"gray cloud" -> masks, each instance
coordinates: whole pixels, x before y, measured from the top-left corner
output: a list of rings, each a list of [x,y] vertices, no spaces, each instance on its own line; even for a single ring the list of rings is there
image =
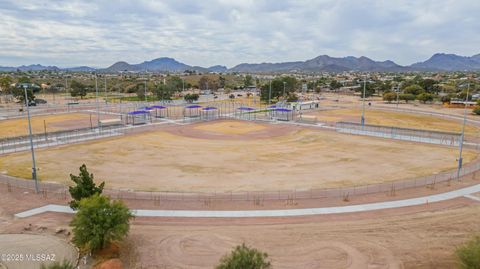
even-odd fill
[[[379,0],[350,1],[344,0],[299,0],[293,1],[255,0],[155,1],[82,1],[0,0],[0,65],[15,65],[35,63],[65,66],[87,65],[94,66],[107,66],[119,60],[135,63],[163,56],[173,57],[188,64],[205,66],[217,64],[232,66],[241,62],[267,62],[305,60],[323,54],[335,56],[366,56],[379,60],[391,59],[401,64],[408,64],[425,59],[437,52],[455,53],[465,55],[480,53],[479,21],[476,17],[480,10],[480,1],[456,0],[421,1]]]

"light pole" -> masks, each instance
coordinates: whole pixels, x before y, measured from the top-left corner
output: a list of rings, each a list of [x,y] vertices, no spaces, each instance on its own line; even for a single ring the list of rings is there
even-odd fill
[[[144,97],[146,103],[147,101],[147,73],[146,73],[147,71],[145,70],[145,77],[144,92]]]
[[[271,97],[272,85],[272,81],[270,78],[269,85],[269,99],[268,103],[270,106],[271,102]]]
[[[366,87],[366,81],[367,77],[365,73],[364,79],[363,96],[362,114],[361,118],[361,122],[362,128],[364,127],[365,123],[365,103]]]
[[[463,148],[464,137],[466,121],[467,111],[467,105],[469,94],[470,83],[467,83],[467,92],[465,101],[464,112],[464,116],[463,120],[462,129],[459,146],[459,152],[458,165],[457,174],[457,178],[458,180],[460,176],[460,172],[462,168],[463,160],[462,156]]]
[[[106,74],[104,78],[105,93],[105,103],[107,103],[108,102],[107,97],[108,97],[107,94],[107,81]]]
[[[98,82],[97,75],[95,72],[95,81],[96,95],[96,99],[97,115],[97,127],[100,127],[100,119],[99,106],[98,93],[99,95],[98,88]]]
[[[401,81],[397,86],[396,92],[397,94],[396,103],[397,103],[396,105],[398,109],[399,106],[399,94],[401,86]]]
[[[25,103],[27,109],[27,113],[29,132],[30,146],[31,150],[32,160],[32,179],[34,180],[35,186],[35,193],[38,193],[38,184],[36,172],[36,165],[34,148],[33,143],[32,131],[30,118],[29,105],[27,90],[27,85],[24,85]]]

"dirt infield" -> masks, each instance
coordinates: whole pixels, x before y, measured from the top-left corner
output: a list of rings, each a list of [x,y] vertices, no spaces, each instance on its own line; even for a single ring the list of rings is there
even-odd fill
[[[92,127],[97,125],[97,117],[96,113],[68,113],[64,114],[60,114],[40,116],[35,116],[31,117],[32,131],[34,134],[45,133],[45,126],[48,133],[49,132],[85,128]],[[19,119],[4,120],[0,121],[0,138],[28,135],[28,122],[26,118],[17,118]],[[112,116],[106,115],[101,115],[100,119],[107,119],[112,118]]]
[[[38,150],[36,155],[39,179],[68,183],[70,173],[78,173],[78,167],[84,162],[99,180],[105,180],[110,188],[170,191],[201,191],[212,192],[256,190],[274,191],[281,190],[303,190],[332,187],[362,185],[423,176],[455,168],[457,149],[437,146],[367,137],[346,135],[324,130],[310,129],[279,124],[272,125],[243,121],[217,121],[183,126],[164,127],[154,131],[87,143]],[[14,176],[26,178],[30,177],[30,156],[27,152],[0,157],[1,172]],[[466,149],[464,157],[466,163],[471,161],[477,154]],[[240,135],[234,133],[241,133],[241,139],[234,139]]]
[[[367,107],[365,111],[366,124],[392,126],[406,128],[423,129],[427,130],[453,132],[461,132],[461,122],[449,119],[444,119],[427,115],[403,113],[399,112],[379,110],[372,109]],[[361,114],[361,110],[357,108],[349,108],[347,109],[336,109],[320,111],[316,111],[312,113],[306,113],[309,115],[315,115],[321,121],[333,122],[344,121],[360,122]],[[466,136],[477,136],[480,131],[480,128],[472,126],[466,126]]]

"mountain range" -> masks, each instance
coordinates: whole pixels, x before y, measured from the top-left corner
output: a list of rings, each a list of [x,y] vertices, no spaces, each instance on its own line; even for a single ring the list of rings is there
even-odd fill
[[[378,72],[398,72],[421,71],[480,71],[480,54],[474,55],[470,57],[451,54],[437,53],[425,61],[412,64],[408,66],[401,66],[390,60],[382,61],[375,61],[365,56],[357,57],[350,56],[344,57],[333,57],[326,55],[322,55],[312,59],[304,61],[285,62],[277,63],[243,63],[235,66],[229,69],[225,66],[217,65],[209,67],[192,66],[179,62],[172,58],[164,57],[136,64],[132,64],[122,61],[117,62],[106,68],[94,68],[86,66],[67,68],[60,68],[56,66],[45,66],[37,64],[33,65],[14,67],[6,67],[0,66],[0,71],[5,71],[9,72],[18,70],[23,71],[38,71],[42,70],[59,71],[84,72],[123,72],[127,71],[136,72],[141,72],[145,71],[154,72],[183,72],[187,70],[205,73],[210,72],[233,72],[256,73],[279,72],[334,72],[355,71]]]

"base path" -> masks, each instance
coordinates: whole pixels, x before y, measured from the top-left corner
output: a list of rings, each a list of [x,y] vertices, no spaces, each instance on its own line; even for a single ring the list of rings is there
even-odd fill
[[[135,216],[140,217],[176,217],[199,218],[234,218],[257,217],[287,217],[302,216],[321,215],[345,213],[354,213],[377,210],[398,208],[425,204],[444,201],[457,198],[464,197],[472,199],[474,193],[480,192],[480,184],[439,194],[415,198],[400,200],[345,206],[317,208],[292,209],[280,210],[241,210],[243,211],[213,210],[209,211],[203,210],[144,210],[140,209],[132,210]],[[16,217],[23,218],[47,212],[70,213],[76,213],[70,207],[66,206],[50,204],[45,206],[29,210],[15,214]]]

